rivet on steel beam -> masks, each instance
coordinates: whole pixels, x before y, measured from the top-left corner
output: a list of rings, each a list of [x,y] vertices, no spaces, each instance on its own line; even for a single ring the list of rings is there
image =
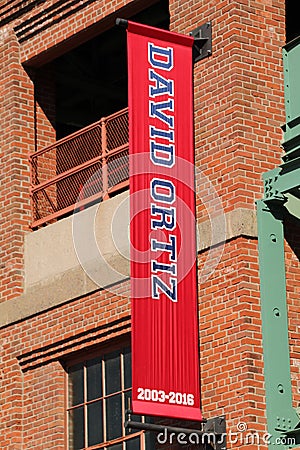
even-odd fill
[[[273,311],[275,317],[280,317],[281,315],[280,310],[278,308],[274,308]]]

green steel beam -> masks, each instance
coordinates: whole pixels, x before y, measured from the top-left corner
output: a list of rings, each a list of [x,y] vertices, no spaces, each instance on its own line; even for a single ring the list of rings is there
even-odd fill
[[[276,200],[276,199],[284,201],[284,197],[283,194],[294,191],[294,190],[299,188],[300,182],[300,158],[291,161],[283,164],[279,167],[267,172],[263,174],[263,178],[265,191],[265,200]]]
[[[278,192],[278,199],[266,202],[261,199],[257,203],[258,235],[259,256],[262,324],[264,368],[268,433],[272,434],[270,449],[274,449],[275,444],[277,450],[284,450],[300,445],[300,434],[297,430],[300,425],[299,415],[292,406],[292,396],[289,352],[285,270],[283,225],[282,216],[284,207]]]
[[[285,106],[286,118],[284,128],[284,139],[291,142],[300,135],[300,92],[299,85],[300,63],[300,36],[284,46],[283,51],[284,79],[284,88]]]
[[[293,207],[296,213],[296,217],[300,217],[299,206],[297,202],[300,198],[300,55],[300,36],[286,45],[283,49],[285,107],[286,117],[285,123],[282,127],[284,134],[284,141],[282,145],[286,153],[283,157],[283,163],[278,167],[268,172],[263,175],[264,189],[264,199],[257,201],[258,240],[260,276],[264,369],[268,432],[273,436],[269,449],[284,450],[300,445],[300,415],[292,405],[292,394],[289,349],[284,250],[284,231],[283,216],[286,209],[284,205],[289,197],[289,204],[293,200]],[[279,443],[275,440],[284,437],[294,439],[294,444],[288,445],[288,440]]]

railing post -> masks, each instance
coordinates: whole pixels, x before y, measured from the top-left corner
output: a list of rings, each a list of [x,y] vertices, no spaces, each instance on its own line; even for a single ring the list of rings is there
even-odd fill
[[[37,179],[36,166],[34,168],[34,159],[33,155],[29,155],[30,175],[30,200],[31,212],[33,220],[34,221],[35,221],[37,217],[36,210],[36,206],[34,202],[34,198],[32,190],[33,188],[37,183]]]
[[[105,200],[109,198],[108,191],[108,176],[107,155],[107,133],[106,122],[106,118],[102,118],[101,121],[101,143],[102,147],[101,152],[101,160],[102,176],[103,196],[103,200]]]

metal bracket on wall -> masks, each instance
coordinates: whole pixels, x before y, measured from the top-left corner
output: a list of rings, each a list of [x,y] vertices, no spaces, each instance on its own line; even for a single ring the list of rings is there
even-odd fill
[[[168,444],[176,443],[183,445],[189,444],[192,445],[194,444],[199,445],[198,449],[209,450],[226,450],[226,427],[225,416],[219,416],[205,421],[202,425],[201,429],[183,428],[181,425],[177,426],[165,425],[161,423],[153,423],[149,421],[153,419],[152,417],[148,417],[145,422],[136,421],[131,419],[132,411],[128,410],[126,412],[126,420],[124,426],[127,431],[131,429],[148,431],[160,433],[157,437],[159,443]]]
[[[285,196],[286,193],[291,193],[300,199],[300,193],[299,189],[300,185],[300,157],[297,157],[296,159],[288,161],[282,164],[278,167],[263,174],[264,188],[264,201],[267,203],[271,203],[276,201],[285,203],[287,199]]]
[[[277,186],[279,177],[280,177],[280,168],[276,168],[272,170],[263,174],[264,190],[264,201],[267,203],[272,202],[270,203],[279,202],[280,204],[285,203],[286,199],[282,193]]]
[[[194,62],[199,61],[211,55],[212,53],[212,26],[211,22],[207,22],[202,25],[198,27],[190,32],[190,36],[194,37],[193,56]]]
[[[289,442],[293,442],[293,446],[298,446],[300,443],[300,428],[298,425],[298,428],[291,429],[287,431],[281,431],[287,444],[287,446]],[[293,448],[290,446],[288,446],[288,448]]]

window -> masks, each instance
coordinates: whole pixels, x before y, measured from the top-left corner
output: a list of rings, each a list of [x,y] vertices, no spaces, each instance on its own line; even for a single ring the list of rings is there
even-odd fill
[[[69,366],[67,370],[68,382],[68,406],[67,410],[69,434],[68,438],[69,442],[68,450],[75,450],[91,448],[95,449],[120,450],[137,450],[145,448],[146,433],[140,431],[136,433],[135,429],[130,432],[124,429],[125,412],[128,408],[131,395],[131,355],[129,347],[124,349],[112,352]],[[135,417],[135,419],[141,420],[141,417]]]
[[[295,1],[291,0],[286,0],[285,4],[286,14],[286,42],[288,42],[300,36],[300,27],[298,19],[297,8],[297,4]]]
[[[127,91],[127,80],[126,33],[115,25],[81,44],[54,60],[52,64],[56,86],[55,91],[55,113],[56,117],[55,124],[57,139],[64,137],[95,122],[128,106]],[[120,11],[120,17],[127,18],[131,20],[165,29],[169,29],[170,18],[169,13],[169,0],[151,0],[149,6],[133,15],[126,13],[126,8]]]

